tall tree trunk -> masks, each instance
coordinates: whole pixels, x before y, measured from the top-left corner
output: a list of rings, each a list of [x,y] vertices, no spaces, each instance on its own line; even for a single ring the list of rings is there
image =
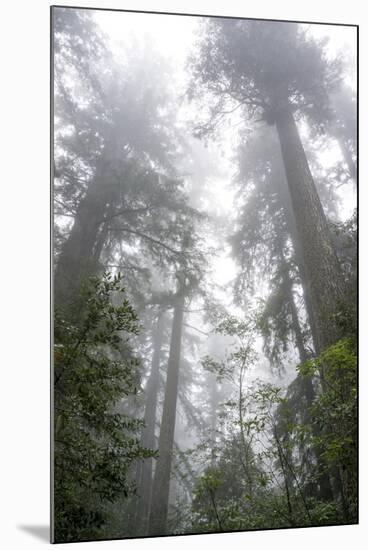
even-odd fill
[[[167,531],[167,519],[171,469],[176,413],[180,359],[184,309],[184,294],[177,296],[177,302],[174,308],[174,312],[170,347],[168,367],[164,401],[160,431],[159,444],[159,456],[157,460],[152,491],[152,504],[150,514],[148,531],[149,535],[164,535]]]
[[[153,353],[151,370],[146,389],[146,399],[144,419],[145,426],[142,431],[141,440],[141,446],[151,449],[156,449],[155,434],[156,413],[159,384],[159,377],[160,357],[162,345],[164,329],[164,314],[161,309],[158,316],[153,342],[154,349]],[[142,463],[140,463],[137,474],[137,482],[139,497],[137,505],[137,517],[136,524],[142,534],[146,534],[151,503],[152,489],[153,458],[148,458]]]
[[[102,248],[101,243],[97,242],[99,237],[105,231],[99,232],[104,219],[109,198],[109,193],[107,187],[111,189],[111,185],[107,185],[105,190],[103,183],[109,176],[108,164],[101,159],[101,163],[95,175],[78,207],[72,228],[68,238],[62,248],[56,267],[54,282],[55,303],[61,305],[66,304],[78,289],[83,278],[96,272],[99,254]],[[99,249],[95,251],[96,244]]]
[[[206,384],[208,388],[210,411],[210,429],[211,451],[211,465],[215,467],[217,456],[216,448],[217,440],[216,434],[218,421],[218,408],[220,400],[220,392],[215,374],[213,373],[207,373],[206,380],[207,378]],[[222,347],[222,342],[220,343],[219,335],[214,335],[212,334],[208,342],[208,354],[211,355],[216,356],[219,346]]]
[[[216,449],[215,449],[217,441],[216,440],[217,423],[218,419],[217,411],[219,402],[219,392],[217,386],[217,382],[215,377],[212,373],[210,380],[209,379],[210,389],[210,437],[212,446],[211,453],[211,465],[214,467],[216,463]]]
[[[317,333],[310,293],[310,282],[306,274],[306,270],[295,218],[292,206],[291,199],[284,170],[283,171],[283,178],[277,178],[277,185],[278,193],[284,213],[294,250],[297,265],[303,290],[303,296],[313,343],[315,349],[317,349]]]
[[[54,279],[54,298],[56,304],[61,305],[68,303],[78,289],[84,277],[93,275],[98,271],[100,255],[108,233],[108,227],[104,222],[107,212],[112,210],[116,192],[117,172],[120,172],[123,160],[122,151],[122,143],[117,128],[111,126],[106,133],[105,140],[105,146],[97,162],[94,176],[78,206],[73,225],[68,238],[62,248],[56,267]]]
[[[292,290],[292,282],[289,275],[287,263],[285,263],[284,275],[289,295],[289,300],[291,311],[292,325],[295,336],[295,340],[298,350],[301,363],[308,359],[308,354],[305,348],[303,336],[300,324],[299,317]],[[318,489],[319,497],[324,500],[333,500],[333,494],[330,477],[329,473],[325,471],[324,464],[319,447],[314,447],[313,450],[317,463],[317,470],[319,471],[318,482],[319,487]],[[298,375],[303,395],[305,399],[307,409],[311,408],[315,396],[315,392],[311,378]],[[313,434],[316,438],[320,435],[317,426],[312,423]]]
[[[279,113],[276,119],[276,123],[294,214],[305,266],[306,275],[310,283],[310,296],[316,328],[316,345],[318,353],[336,341],[341,336],[336,317],[343,300],[342,276],[336,253],[333,247],[326,218],[312,177],[300,137],[292,113],[288,108]]]

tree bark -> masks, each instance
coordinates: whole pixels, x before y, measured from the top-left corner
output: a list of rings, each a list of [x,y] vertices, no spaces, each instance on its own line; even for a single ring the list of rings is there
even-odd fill
[[[59,305],[65,305],[79,288],[84,277],[94,274],[97,270],[98,262],[102,247],[98,240],[100,227],[103,222],[110,194],[111,184],[108,163],[102,159],[95,175],[78,207],[72,228],[68,238],[64,244],[57,263],[54,280],[54,291],[55,303]],[[107,186],[102,185],[104,181],[108,182]],[[98,244],[98,250],[95,250],[96,244]]]
[[[333,247],[326,218],[312,177],[297,127],[290,109],[286,108],[276,116],[276,123],[292,204],[306,272],[306,276],[310,284],[310,297],[316,329],[316,350],[318,354],[341,337],[336,316],[342,304],[343,296],[342,276],[336,253]]]
[[[170,347],[168,367],[164,401],[159,441],[159,458],[157,459],[152,492],[152,504],[150,513],[148,535],[165,535],[167,532],[167,521],[170,480],[176,413],[180,359],[184,309],[184,294],[177,296],[177,302],[174,308],[174,312]]]
[[[279,195],[293,246],[297,265],[303,290],[303,295],[314,348],[316,349],[317,345],[317,333],[310,293],[310,282],[307,277],[303,255],[300,242],[295,218],[292,206],[291,199],[284,170],[283,171],[283,176],[277,186]]]
[[[64,305],[70,301],[78,290],[83,279],[98,272],[99,266],[99,258],[108,234],[107,226],[104,222],[107,209],[112,210],[116,191],[117,175],[121,170],[123,160],[122,149],[123,145],[117,128],[111,127],[106,132],[104,149],[98,159],[93,178],[78,206],[73,225],[68,238],[62,248],[56,267],[54,279],[54,299],[56,305]]]
[[[292,326],[295,336],[295,340],[301,362],[305,362],[309,357],[304,345],[304,341],[299,319],[297,308],[295,304],[292,288],[292,282],[290,278],[287,266],[285,262],[284,275],[287,286],[288,296],[291,310]],[[314,447],[313,450],[317,464],[317,469],[319,473],[318,480],[318,492],[320,497],[324,500],[333,500],[333,495],[329,473],[325,469],[321,453],[318,447]],[[311,378],[299,375],[299,379],[302,392],[306,402],[307,410],[312,406],[315,396],[315,392]],[[312,424],[312,430],[315,437],[319,437],[319,430],[313,422]],[[308,415],[309,421],[310,422],[309,413]]]
[[[210,438],[212,443],[211,456],[211,466],[214,467],[216,463],[216,452],[215,448],[216,446],[217,416],[217,410],[219,402],[219,394],[217,386],[217,382],[214,375],[212,375],[209,381],[210,387]]]
[[[160,357],[162,345],[164,329],[164,313],[160,311],[153,340],[154,349],[153,353],[151,370],[146,389],[146,399],[144,421],[145,425],[142,431],[141,440],[141,446],[151,449],[155,449],[156,445],[155,438],[155,429],[157,402],[159,383],[159,377]],[[149,458],[140,464],[137,475],[137,483],[139,495],[139,499],[137,505],[137,519],[136,523],[141,533],[146,534],[151,503],[152,489],[153,458]]]

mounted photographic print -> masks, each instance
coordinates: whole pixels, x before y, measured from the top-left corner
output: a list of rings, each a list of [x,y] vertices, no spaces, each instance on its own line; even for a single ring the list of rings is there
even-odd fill
[[[52,474],[52,541],[57,543],[159,536],[357,524],[357,26],[64,7],[51,8],[53,257]]]

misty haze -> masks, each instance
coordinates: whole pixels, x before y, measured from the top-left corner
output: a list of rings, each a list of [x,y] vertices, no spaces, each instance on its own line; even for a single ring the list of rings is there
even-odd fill
[[[357,181],[356,26],[117,12],[60,7],[52,9],[53,63],[53,189],[54,313],[52,505],[54,542],[60,542],[357,523]]]

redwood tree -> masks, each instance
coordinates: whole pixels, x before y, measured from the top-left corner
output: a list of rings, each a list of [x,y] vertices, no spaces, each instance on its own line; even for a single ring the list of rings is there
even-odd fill
[[[311,38],[303,27],[295,23],[221,19],[210,19],[206,25],[206,31],[193,62],[193,83],[200,84],[209,95],[206,99],[209,109],[206,121],[196,127],[199,135],[213,131],[218,121],[238,109],[243,113],[267,124],[276,125],[306,272],[310,285],[310,295],[316,327],[318,352],[337,340],[340,334],[337,318],[343,299],[343,282],[337,257],[333,245],[327,222],[306,157],[296,122],[299,117],[305,116],[314,120],[315,124],[322,126],[331,115],[328,103],[328,90],[337,85],[339,80],[339,67],[337,63],[327,61],[324,50],[324,44]]]

